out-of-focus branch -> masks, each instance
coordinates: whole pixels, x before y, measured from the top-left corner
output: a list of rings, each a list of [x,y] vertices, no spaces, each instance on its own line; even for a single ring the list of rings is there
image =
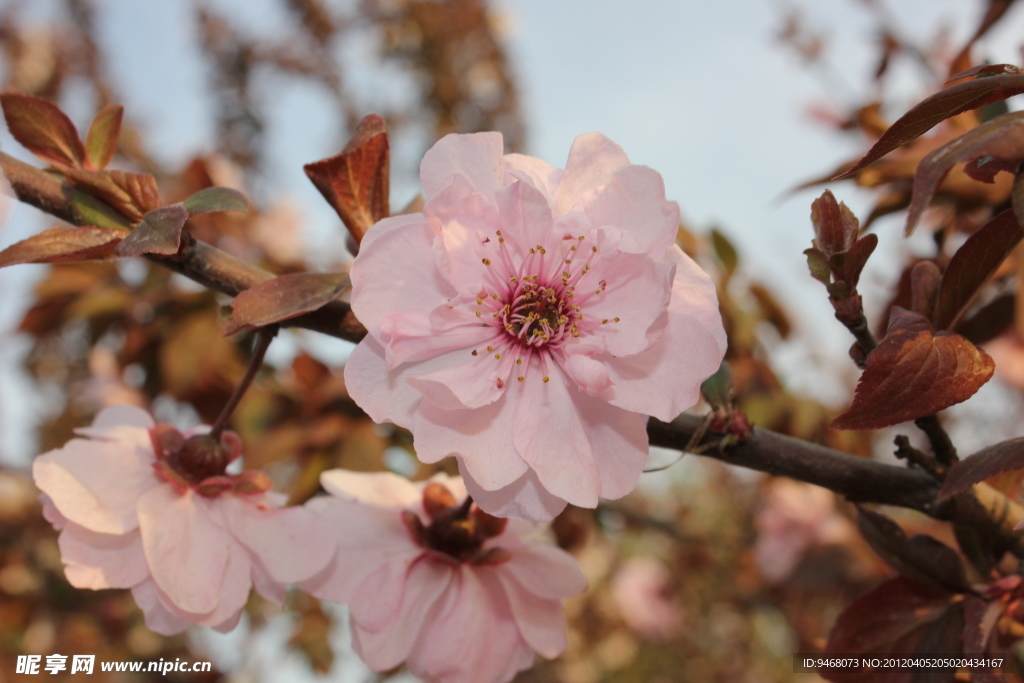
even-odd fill
[[[126,219],[105,203],[71,186],[57,174],[46,172],[0,152],[0,166],[18,199],[43,211],[75,225],[92,225],[130,230],[132,226]],[[272,273],[238,259],[212,246],[184,234],[180,251],[172,256],[147,256],[153,261],[216,291],[232,296],[256,284],[274,278]],[[333,302],[318,310],[288,321],[289,326],[305,328],[357,343],[367,332],[352,313],[349,306],[341,302]]]

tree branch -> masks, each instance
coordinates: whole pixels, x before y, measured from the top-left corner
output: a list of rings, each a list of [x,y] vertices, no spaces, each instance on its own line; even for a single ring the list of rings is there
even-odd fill
[[[1014,524],[1024,517],[1024,509],[989,487],[979,485],[964,497],[941,504],[937,503],[938,483],[923,472],[872,461],[762,429],[755,429],[743,443],[725,448],[719,446],[720,435],[709,433],[693,439],[703,420],[698,416],[685,414],[668,424],[652,418],[647,426],[651,444],[681,450],[704,445],[701,454],[731,464],[823,486],[856,502],[880,503],[911,508],[942,519],[953,519],[988,527],[1005,540],[1005,545],[1024,557],[1019,535],[1011,531]],[[0,165],[18,199],[73,224],[130,230],[132,225],[107,204],[71,186],[58,174],[43,171],[0,152]],[[275,277],[272,273],[244,262],[185,233],[179,253],[169,257],[151,255],[147,258],[214,290],[233,296],[253,285]],[[289,326],[302,327],[356,343],[364,337],[367,331],[352,314],[349,305],[336,301],[314,312],[286,321]],[[874,341],[865,323],[854,325],[859,342],[870,348]],[[933,441],[933,447],[939,453],[946,445]]]

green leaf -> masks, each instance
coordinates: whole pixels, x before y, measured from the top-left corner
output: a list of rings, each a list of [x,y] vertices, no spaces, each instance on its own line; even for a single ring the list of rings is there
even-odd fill
[[[93,121],[86,136],[85,145],[86,158],[94,170],[102,170],[109,164],[115,154],[121,126],[123,111],[123,105],[109,104],[99,111]]]
[[[807,258],[807,261],[811,276],[827,286],[831,283],[831,269],[828,258],[819,250],[815,248],[809,248],[803,251]]]
[[[738,255],[735,248],[725,235],[717,229],[712,229],[710,233],[711,241],[717,257],[722,264],[727,275],[731,275],[735,270],[738,264]]]
[[[248,212],[251,208],[250,203],[243,194],[231,188],[215,186],[200,190],[183,201],[182,204],[187,211],[189,216],[213,212],[228,211]]]

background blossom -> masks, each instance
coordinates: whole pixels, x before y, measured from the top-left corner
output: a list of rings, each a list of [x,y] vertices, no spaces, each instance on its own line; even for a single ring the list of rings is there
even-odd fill
[[[35,459],[32,476],[44,494],[44,515],[60,531],[59,544],[68,582],[81,589],[130,588],[151,629],[162,634],[178,633],[194,623],[225,631],[235,628],[252,586],[266,598],[282,605],[285,584],[299,582],[322,569],[331,553],[321,540],[327,532],[323,522],[303,508],[282,508],[285,497],[265,490],[248,493],[222,489],[215,495],[204,495],[194,486],[182,490],[158,475],[151,431],[155,426],[147,412],[127,405],[104,409],[89,428],[78,430],[83,437]],[[258,477],[239,478],[247,484]]]
[[[390,473],[357,473],[332,469],[320,478],[331,496],[313,499],[306,505],[330,525],[338,544],[334,559],[321,574],[303,583],[303,588],[318,598],[350,604],[354,648],[372,669],[383,672],[406,662],[413,673],[429,681],[495,683],[511,680],[515,673],[532,665],[535,651],[550,659],[566,648],[565,622],[560,599],[582,592],[587,584],[573,557],[551,545],[522,537],[536,530],[528,523],[500,520],[475,511],[448,524],[449,515],[459,510],[467,495],[460,479],[438,474],[427,483],[415,484]]]
[[[413,430],[418,458],[429,464],[454,454],[474,500],[492,514],[535,520],[550,519],[568,503],[594,508],[599,497],[618,498],[632,490],[647,458],[646,416],[669,420],[698,401],[700,383],[718,368],[727,344],[712,280],[674,243],[679,224],[679,206],[665,199],[662,178],[648,167],[632,165],[619,146],[596,132],[576,138],[564,171],[529,156],[502,153],[502,136],[497,133],[446,136],[425,155],[419,172],[426,199],[423,212],[382,220],[367,233],[351,272],[353,309],[370,332],[345,365],[346,383],[354,399],[377,421],[390,421]]]

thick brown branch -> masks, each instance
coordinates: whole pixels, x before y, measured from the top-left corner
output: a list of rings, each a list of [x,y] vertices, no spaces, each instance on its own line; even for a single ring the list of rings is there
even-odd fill
[[[743,443],[719,450],[716,446],[722,435],[707,433],[694,446],[711,446],[700,454],[727,463],[776,475],[789,477],[828,488],[855,502],[890,504],[919,510],[928,514],[935,514],[938,483],[923,472],[857,457],[819,445],[766,430],[755,428]],[[702,417],[684,413],[669,424],[653,418],[647,424],[651,445],[683,450],[700,426]]]

